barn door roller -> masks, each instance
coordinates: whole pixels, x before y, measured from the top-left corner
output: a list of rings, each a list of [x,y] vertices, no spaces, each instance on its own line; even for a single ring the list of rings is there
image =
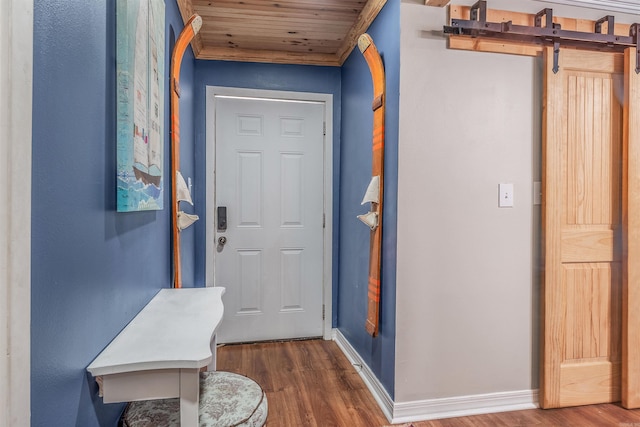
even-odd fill
[[[595,22],[594,33],[568,30],[563,30],[559,24],[553,22],[553,10],[547,7],[535,15],[535,26],[513,25],[512,21],[502,22],[487,22],[487,4],[486,0],[480,0],[470,8],[470,20],[452,19],[450,26],[444,26],[444,33],[447,34],[508,40],[525,43],[531,43],[543,45],[552,45],[554,49],[554,72],[559,71],[559,55],[561,46],[574,47],[584,49],[617,52],[622,52],[629,47],[636,48],[636,73],[640,74],[640,48],[639,44],[640,24],[631,24],[629,36],[614,35],[615,20],[613,16],[608,15]],[[607,26],[607,34],[602,32],[605,22]]]

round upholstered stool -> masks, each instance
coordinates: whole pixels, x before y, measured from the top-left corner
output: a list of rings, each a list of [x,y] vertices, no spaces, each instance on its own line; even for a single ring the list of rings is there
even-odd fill
[[[266,395],[260,386],[250,378],[237,374],[219,371],[200,373],[200,382],[199,423],[200,427],[230,427],[234,426],[259,427],[264,425],[267,419],[268,407]],[[179,400],[175,399],[152,400],[131,402],[127,408],[122,418],[123,427],[178,427],[180,423]]]

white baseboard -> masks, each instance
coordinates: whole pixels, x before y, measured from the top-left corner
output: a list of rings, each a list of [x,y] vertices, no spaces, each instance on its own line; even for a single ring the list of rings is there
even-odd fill
[[[392,422],[393,406],[393,401],[388,393],[378,379],[356,351],[344,336],[338,329],[333,329],[333,339],[352,365],[354,365],[360,376],[378,404],[389,422]]]
[[[538,390],[519,391],[494,393],[417,401],[394,403],[393,418],[393,423],[399,423],[457,417],[529,409],[534,409],[538,407]]]
[[[333,333],[333,339],[351,363],[355,366],[364,382],[390,423],[403,423],[466,416],[538,408],[538,390],[528,390],[494,393],[417,401],[395,403],[377,378],[340,331],[334,328]]]

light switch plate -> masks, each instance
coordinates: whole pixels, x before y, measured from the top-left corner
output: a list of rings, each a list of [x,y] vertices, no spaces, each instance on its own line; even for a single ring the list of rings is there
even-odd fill
[[[499,186],[499,207],[503,208],[504,207],[514,207],[514,187],[512,183],[505,184],[501,183]]]

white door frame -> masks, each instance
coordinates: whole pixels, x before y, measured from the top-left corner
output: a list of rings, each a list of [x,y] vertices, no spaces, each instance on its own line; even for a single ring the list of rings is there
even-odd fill
[[[206,91],[206,166],[206,216],[205,220],[206,234],[205,262],[206,270],[206,286],[215,286],[214,280],[215,274],[214,268],[216,252],[214,243],[215,233],[214,220],[216,206],[213,192],[215,188],[215,149],[210,148],[215,146],[215,104],[214,100],[216,95],[233,96],[248,98],[315,101],[324,103],[325,121],[324,158],[324,199],[325,227],[323,231],[323,301],[324,311],[323,338],[329,341],[332,337],[332,239],[333,153],[333,94],[265,90],[207,86]]]
[[[30,367],[31,223],[32,82],[33,78],[33,0],[1,0],[0,5],[0,27],[9,32],[0,38],[0,175],[0,280],[0,425],[25,426],[30,424]]]

